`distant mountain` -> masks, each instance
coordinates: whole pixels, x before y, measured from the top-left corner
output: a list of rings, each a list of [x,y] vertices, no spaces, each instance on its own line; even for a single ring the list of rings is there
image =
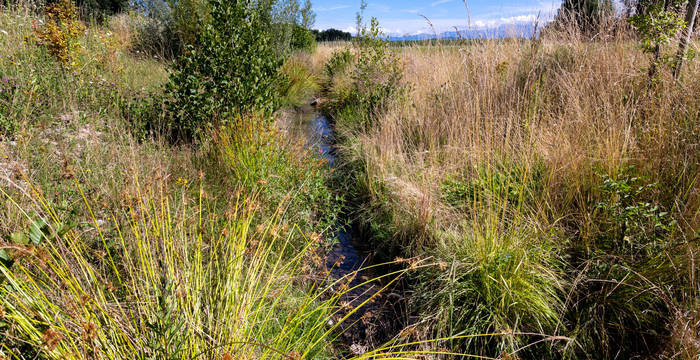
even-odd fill
[[[515,24],[504,24],[496,27],[486,28],[472,28],[471,31],[466,29],[459,29],[459,32],[455,31],[443,32],[437,35],[437,38],[445,40],[470,39],[487,38],[503,38],[526,37],[532,37],[535,30],[535,23],[517,23]],[[434,39],[436,38],[435,34],[429,34],[423,33],[421,34],[410,34],[399,36],[395,35],[389,36],[389,41],[416,41]]]

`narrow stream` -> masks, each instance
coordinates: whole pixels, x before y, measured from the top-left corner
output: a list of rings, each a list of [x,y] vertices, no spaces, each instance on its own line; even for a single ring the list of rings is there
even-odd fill
[[[339,340],[348,346],[351,352],[358,354],[365,352],[381,342],[389,339],[403,323],[400,319],[402,301],[403,297],[395,293],[390,292],[386,294],[378,294],[339,326],[342,334]],[[350,278],[349,288],[358,287],[345,294],[339,303],[348,309],[355,308],[372,297],[381,289],[382,285],[376,281],[360,286],[364,282],[379,275],[378,271],[358,270],[369,265],[370,258],[357,248],[366,243],[352,226],[339,226],[340,230],[335,235],[335,243],[327,254],[326,265],[332,279]],[[306,140],[306,144],[328,161],[329,167],[333,168],[337,165],[332,126],[327,118],[311,109],[307,109],[298,113],[290,130],[296,136],[303,136]],[[350,219],[341,219],[339,223],[351,223]]]

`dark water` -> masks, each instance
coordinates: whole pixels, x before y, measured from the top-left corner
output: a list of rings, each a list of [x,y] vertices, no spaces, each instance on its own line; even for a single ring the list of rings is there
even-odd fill
[[[396,293],[378,294],[383,285],[378,281],[366,282],[381,275],[381,270],[364,270],[370,263],[369,257],[359,249],[367,243],[352,226],[339,226],[340,230],[335,235],[334,244],[328,253],[325,264],[332,280],[347,278],[340,283],[346,283],[351,289],[340,299],[339,304],[345,304],[347,310],[341,312],[338,317],[341,318],[352,309],[367,301],[365,305],[346,319],[339,327],[342,332],[340,340],[350,346],[351,352],[360,353],[389,338],[400,326],[397,298],[403,298]],[[298,136],[304,136],[308,147],[327,160],[330,168],[334,168],[337,164],[332,125],[326,117],[315,112],[308,111],[298,114],[292,130]],[[340,219],[340,224],[351,223],[348,219]]]
[[[345,227],[340,227],[341,229],[335,234],[336,240],[326,260],[326,266],[331,270],[331,274],[334,278],[338,278],[349,275],[362,268],[366,261],[366,256],[361,255],[360,251],[355,246],[356,240],[352,229]],[[307,145],[311,147],[314,151],[327,160],[330,168],[334,168],[337,162],[335,151],[333,146],[334,140],[331,125],[326,117],[316,113],[311,114],[311,120],[308,125],[309,129],[307,133]]]

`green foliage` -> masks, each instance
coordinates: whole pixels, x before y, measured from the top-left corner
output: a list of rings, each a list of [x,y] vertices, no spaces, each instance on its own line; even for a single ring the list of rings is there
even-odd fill
[[[314,50],[316,45],[314,35],[310,29],[315,22],[315,17],[310,0],[306,0],[303,5],[299,3],[299,0],[282,0],[280,1],[275,1],[272,8],[271,19],[272,44],[279,56],[285,56],[294,51],[300,50],[310,52]]]
[[[648,8],[646,12],[642,14],[638,14],[630,18],[629,21],[635,28],[640,35],[642,48],[645,52],[650,53],[654,52],[657,46],[668,45],[673,38],[684,28],[685,24],[682,18],[678,16],[678,12],[667,10],[662,2],[657,2]],[[681,0],[674,1],[679,4],[685,1]]]
[[[398,94],[401,90],[400,82],[403,76],[403,68],[401,62],[391,50],[388,43],[380,29],[376,18],[371,18],[370,28],[362,28],[354,43],[357,53],[355,70],[352,75],[355,85],[355,93],[356,99],[369,113],[382,109],[386,102]]]
[[[319,90],[319,83],[316,75],[310,72],[309,67],[296,58],[293,57],[288,59],[280,69],[282,73],[278,92],[280,96],[280,103],[283,107],[288,106],[299,107],[307,103],[312,96]]]
[[[669,0],[664,2],[654,1],[646,7],[644,12],[636,14],[629,19],[630,24],[635,28],[640,37],[642,50],[646,53],[652,54],[651,67],[649,73],[651,80],[657,80],[657,68],[661,65],[669,63],[672,59],[672,56],[666,55],[662,55],[662,48],[667,45],[685,28],[686,24],[684,20],[680,15],[678,9],[687,0]]]
[[[583,249],[575,249],[571,264],[577,267],[568,318],[572,325],[572,330],[585,353],[596,354],[595,359],[604,359],[619,356],[630,358],[648,353],[668,335],[667,324],[670,309],[673,303],[669,290],[677,279],[668,256],[676,251],[670,239],[676,227],[676,222],[656,204],[645,200],[658,185],[654,183],[647,183],[643,177],[636,176],[634,167],[619,169],[615,175],[601,174],[602,184],[599,188],[602,198],[595,206],[594,220],[598,227],[597,240]]]
[[[657,187],[658,183],[647,184],[643,177],[634,176],[635,167],[630,167],[622,170],[617,176],[602,173],[603,184],[600,188],[604,199],[595,206],[601,220],[599,226],[606,241],[602,246],[608,251],[628,254],[632,256],[639,254],[650,255],[658,252],[663,245],[664,239],[675,229],[676,223],[666,211],[662,211],[658,205],[641,199]]]
[[[291,49],[295,50],[299,50],[307,52],[313,52],[316,47],[316,41],[314,36],[312,32],[306,28],[299,25],[294,25],[292,35]]]
[[[269,24],[269,8],[263,4],[255,4],[242,0],[231,1],[223,0],[210,0],[211,12],[211,22],[204,25],[195,47],[189,45],[184,55],[177,62],[166,87],[166,105],[173,119],[171,130],[177,136],[190,138],[198,134],[201,129],[243,114],[254,112],[261,112],[269,115],[276,109],[277,103],[275,86],[278,82],[278,68],[281,64],[270,45]]]
[[[352,34],[338,29],[330,28],[322,31],[314,30],[313,31],[317,41],[321,42],[340,41],[352,41]]]
[[[331,57],[325,65],[325,71],[328,79],[333,79],[337,75],[341,74],[353,63],[354,57],[352,53],[350,48],[345,48],[343,49],[334,51]]]
[[[345,125],[367,129],[373,125],[374,116],[385,109],[389,102],[393,101],[403,93],[404,89],[401,83],[403,76],[403,67],[399,58],[394,54],[380,28],[377,19],[372,17],[369,29],[363,27],[353,42],[353,48],[336,51],[326,65],[326,72],[328,76],[328,83],[327,88],[330,101],[325,105],[329,111],[335,114],[339,114],[350,108],[355,108],[350,112],[361,115],[352,117],[339,117],[350,121]]]

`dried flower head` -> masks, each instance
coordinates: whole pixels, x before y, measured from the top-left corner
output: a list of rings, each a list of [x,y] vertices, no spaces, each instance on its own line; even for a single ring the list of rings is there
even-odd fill
[[[62,339],[62,335],[58,332],[50,328],[43,332],[41,337],[42,339],[42,347],[46,348],[49,351],[53,351]]]

